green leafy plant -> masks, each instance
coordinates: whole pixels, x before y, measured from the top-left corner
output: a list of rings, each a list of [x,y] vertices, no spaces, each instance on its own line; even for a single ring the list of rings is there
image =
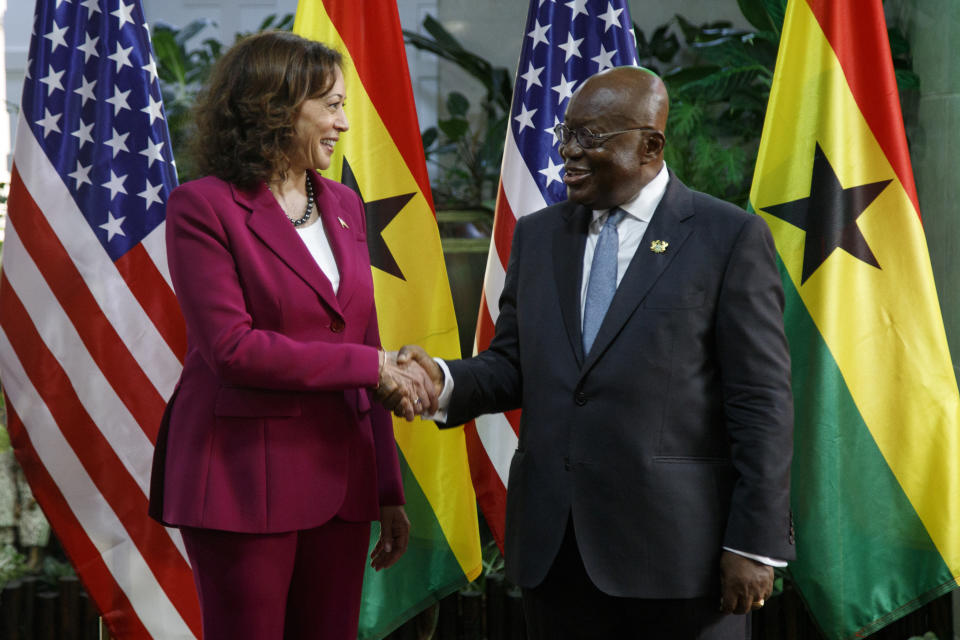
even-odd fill
[[[27,558],[22,554],[12,545],[7,544],[0,551],[0,590],[9,582],[18,579],[27,573]]]
[[[207,19],[192,21],[182,29],[159,22],[153,26],[152,40],[161,92],[174,155],[181,182],[195,177],[189,157],[184,153],[191,123],[191,111],[199,91],[208,77],[213,64],[222,52],[222,43],[213,38],[206,38],[193,47],[189,43],[213,22]]]
[[[635,25],[642,63],[661,74],[672,98],[667,130],[668,142],[665,152],[665,161],[683,181],[695,188],[744,206],[747,200],[753,168],[775,64],[783,13],[784,0],[739,0],[741,11],[756,30],[735,29],[728,20],[696,25],[679,15],[666,24],[656,28],[648,40]],[[668,69],[661,72],[660,64]]]
[[[43,559],[39,570],[39,574],[42,580],[51,587],[55,587],[60,579],[66,577],[76,577],[75,571],[71,564],[67,561],[58,559],[50,555],[46,555]]]
[[[492,123],[487,115],[478,120],[470,115],[470,101],[460,92],[451,92],[446,101],[447,117],[438,121],[438,126],[425,129],[422,134],[426,158],[438,168],[441,178],[432,185],[434,198],[440,208],[476,208],[493,209],[507,123],[507,114],[498,114]]]
[[[897,85],[901,94],[919,93],[920,87],[920,78],[912,69],[912,55],[910,44],[902,25],[896,23],[888,26],[888,34]]]
[[[497,67],[479,55],[469,51],[432,16],[428,15],[424,18],[423,27],[428,36],[405,30],[403,34],[406,42],[418,49],[431,52],[457,66],[479,81],[486,90],[486,96],[483,102],[483,108],[490,115],[509,111],[512,100],[513,84],[510,73],[505,67]]]
[[[681,48],[681,44],[676,34],[671,31],[671,24],[669,23],[656,27],[649,38],[634,24],[634,30],[636,38],[638,56],[641,66],[653,71],[658,75],[664,75],[660,65],[672,62],[677,55]]]
[[[485,541],[481,549],[482,567],[481,574],[474,580],[463,587],[460,591],[465,594],[472,595],[478,595],[484,593],[486,589],[486,582],[488,579],[495,580],[504,580],[504,560],[495,541],[492,538]]]
[[[432,185],[434,199],[439,208],[454,208],[493,209],[513,89],[511,75],[506,68],[495,66],[480,56],[468,50],[434,18],[428,14],[422,25],[428,36],[404,30],[405,41],[415,48],[433,53],[457,66],[481,83],[486,92],[479,105],[481,113],[471,113],[471,104],[464,94],[455,91],[448,94],[445,103],[447,116],[439,121],[437,127],[430,127],[421,132],[427,159],[437,170]]]
[[[771,86],[787,0],[738,0],[740,11],[754,29],[735,29],[728,20],[696,25],[678,14],[669,22],[656,28],[649,39],[634,24],[641,62],[661,75],[668,88],[672,103],[667,132],[666,162],[682,180],[692,187],[743,206],[747,204],[751,180]],[[895,70],[901,92],[918,91],[919,77],[912,71],[909,41],[896,26],[888,31],[893,54]]]

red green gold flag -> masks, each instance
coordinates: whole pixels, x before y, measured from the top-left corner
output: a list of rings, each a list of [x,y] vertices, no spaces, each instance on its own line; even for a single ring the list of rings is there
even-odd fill
[[[934,282],[909,158],[881,0],[789,0],[750,200],[751,207],[768,221],[776,241],[787,300],[785,319],[792,357],[796,416],[792,503],[796,525],[797,559],[789,568],[796,585],[827,638],[863,637],[957,586],[960,569],[960,401]]]
[[[394,2],[357,2],[353,0],[300,0],[293,31],[339,50],[345,57],[346,111],[351,129],[340,138],[331,168],[324,174],[357,190],[364,202],[381,339],[386,349],[395,349],[407,343],[421,344],[432,356],[459,357],[459,337],[432,202],[397,10]],[[392,569],[365,575],[360,638],[379,638],[416,613],[479,575],[481,563],[475,495],[470,480],[463,429],[438,430],[432,423],[395,421],[394,426],[403,469],[408,514],[412,523],[411,545],[404,557]]]

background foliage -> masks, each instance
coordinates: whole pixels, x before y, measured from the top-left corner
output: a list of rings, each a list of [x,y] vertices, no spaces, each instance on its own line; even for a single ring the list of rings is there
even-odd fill
[[[729,20],[695,25],[680,15],[653,30],[649,38],[634,24],[641,63],[661,75],[667,85],[671,99],[665,154],[667,165],[689,186],[742,206],[746,206],[774,70],[787,0],[738,0],[740,11],[754,29],[735,29]],[[900,93],[917,93],[920,79],[912,71],[909,42],[897,25],[892,25],[888,31]]]
[[[446,117],[438,121],[437,127],[430,127],[421,132],[427,161],[433,166],[432,190],[437,209],[473,208],[493,211],[513,90],[513,82],[509,69],[495,66],[477,54],[469,51],[432,16],[427,15],[423,23],[427,35],[404,30],[405,42],[418,49],[430,52],[464,70],[484,87],[485,95],[481,100],[479,114],[470,113],[471,103],[461,92],[451,91],[445,99]]]
[[[665,155],[666,162],[687,185],[745,207],[776,60],[786,0],[738,0],[739,11],[753,29],[735,29],[730,20],[695,25],[681,15],[647,32],[634,24],[641,64],[657,72],[664,80],[672,97]],[[433,195],[439,209],[470,209],[493,212],[513,87],[512,73],[467,49],[433,17],[428,15],[423,22],[424,34],[404,30],[405,42],[419,50],[429,51],[466,72],[483,87],[483,96],[475,107],[460,91],[450,91],[443,99],[445,113],[436,126],[422,130],[425,153],[431,169]],[[199,19],[180,28],[165,24],[154,26],[153,41],[172,145],[181,182],[197,177],[185,149],[191,132],[190,111],[213,65],[225,49],[223,43],[213,38],[198,39],[211,21]],[[905,99],[918,92],[919,78],[913,73],[909,41],[896,24],[888,30],[898,83]],[[292,29],[293,14],[268,16],[258,29]]]

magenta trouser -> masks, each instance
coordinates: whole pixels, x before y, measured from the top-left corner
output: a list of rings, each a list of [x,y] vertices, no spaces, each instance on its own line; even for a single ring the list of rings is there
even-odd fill
[[[191,528],[181,530],[193,572],[201,607],[204,640],[354,640],[357,636],[362,581],[370,534],[370,522],[349,522],[335,518],[323,525],[312,529],[272,534],[253,534]]]

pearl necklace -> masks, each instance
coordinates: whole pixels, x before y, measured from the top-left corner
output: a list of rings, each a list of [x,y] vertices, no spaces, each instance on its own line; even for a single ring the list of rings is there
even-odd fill
[[[295,220],[287,216],[288,220],[297,228],[307,222],[311,216],[314,199],[314,195],[312,183],[307,176],[305,181],[307,200],[306,207],[304,215],[300,218]],[[267,183],[267,189],[273,193],[273,188]]]
[[[300,219],[295,220],[288,218],[295,227],[299,227],[308,221],[311,216],[312,212],[314,196],[312,182],[307,175],[306,182],[306,191],[307,201],[304,215]]]

